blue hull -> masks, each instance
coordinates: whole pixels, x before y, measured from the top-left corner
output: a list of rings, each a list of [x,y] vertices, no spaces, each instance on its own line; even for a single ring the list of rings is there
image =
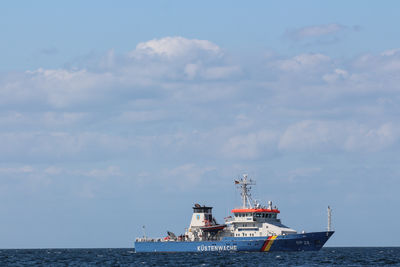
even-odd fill
[[[331,232],[318,232],[267,237],[226,237],[218,241],[180,242],[182,241],[154,242],[135,242],[135,252],[202,252],[225,251],[260,251],[264,252],[277,251],[319,251],[334,232],[330,231]]]

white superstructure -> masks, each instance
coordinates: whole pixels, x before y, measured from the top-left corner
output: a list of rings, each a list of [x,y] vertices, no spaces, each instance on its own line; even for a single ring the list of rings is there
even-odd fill
[[[250,192],[251,188],[250,186],[256,183],[247,177],[246,173],[240,180],[235,180],[235,184],[239,186],[241,190],[242,206],[232,210],[233,216],[225,217],[225,224],[218,224],[212,216],[212,207],[201,206],[197,203],[193,209],[193,215],[189,226],[182,239],[189,241],[218,240],[225,236],[238,237],[254,237],[296,234],[296,231],[282,224],[278,216],[280,212],[277,208],[272,206],[272,202],[268,201],[268,206],[263,206],[252,200]]]

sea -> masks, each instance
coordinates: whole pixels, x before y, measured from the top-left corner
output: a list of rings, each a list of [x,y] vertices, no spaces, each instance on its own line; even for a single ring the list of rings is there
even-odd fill
[[[135,253],[133,249],[6,249],[0,250],[0,266],[400,266],[400,247],[326,247],[317,252],[271,252],[267,253],[257,252],[218,252],[196,253]]]

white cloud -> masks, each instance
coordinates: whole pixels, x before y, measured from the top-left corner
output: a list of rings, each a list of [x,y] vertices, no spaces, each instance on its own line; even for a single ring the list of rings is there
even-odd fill
[[[331,59],[327,56],[322,54],[316,53],[318,54],[304,54],[298,55],[290,59],[281,60],[277,62],[277,65],[279,69],[286,71],[295,71],[314,70],[319,71],[321,70],[321,66],[327,66],[325,65],[331,61]]]
[[[376,80],[378,78],[375,74],[384,75],[392,75],[393,73],[397,73],[400,69],[400,56],[399,49],[391,49],[393,50],[388,50],[384,52],[379,55],[369,54],[365,54],[357,58],[352,64],[355,69],[360,72],[364,72],[372,78]]]
[[[198,64],[190,63],[186,65],[184,69],[184,73],[186,74],[189,79],[191,79],[195,78],[198,72],[201,67]]]
[[[84,69],[78,70],[54,69],[44,69],[40,68],[34,71],[28,71],[25,73],[24,82],[20,84],[13,86],[15,92],[3,91],[5,99],[9,99],[9,94],[12,95],[16,94],[16,99],[24,101],[29,101],[33,104],[38,104],[43,103],[59,108],[67,107],[72,104],[93,101],[102,91],[102,89],[108,85],[112,84],[116,85],[117,81],[108,73],[97,74]],[[9,86],[10,84],[5,85]]]
[[[217,168],[211,167],[200,167],[195,164],[191,163],[187,163],[176,167],[171,169],[166,169],[162,171],[161,175],[159,176],[163,178],[162,184],[166,184],[167,188],[171,189],[175,189],[177,188],[181,190],[185,190],[193,187],[199,184],[207,173],[216,169]]]
[[[135,50],[130,53],[130,56],[135,57],[145,55],[154,55],[161,56],[169,58],[180,57],[184,57],[188,56],[192,58],[194,53],[196,55],[201,52],[205,52],[210,54],[214,56],[218,56],[222,53],[220,48],[215,44],[207,40],[189,39],[177,36],[178,37],[167,37],[159,39],[154,39],[146,42],[140,43],[137,45]]]
[[[50,166],[44,169],[44,173],[48,175],[58,175],[62,173],[63,171],[63,169],[59,167],[54,166]]]
[[[360,150],[363,151],[377,151],[388,147],[395,143],[399,139],[400,135],[400,129],[391,123],[385,123],[376,128],[370,128],[363,126],[359,126],[358,128],[352,129],[352,131],[345,141],[345,147],[347,150],[354,151]]]
[[[323,36],[327,35],[331,35],[343,30],[347,28],[343,26],[338,24],[332,23],[331,24],[319,25],[305,27],[301,28],[288,32],[292,38],[297,39],[302,39],[306,38]]]
[[[396,54],[400,53],[400,48],[395,48],[397,49],[393,49],[387,50],[381,53],[381,56],[394,56]]]
[[[126,123],[145,122],[155,121],[160,120],[166,117],[166,113],[161,110],[153,110],[149,111],[125,111],[121,113],[118,119],[122,122]]]
[[[0,113],[0,127],[4,129],[11,128],[23,128],[26,132],[30,129],[50,129],[76,126],[80,124],[89,119],[89,114],[85,112],[63,112],[47,111],[25,112],[10,111],[6,112]]]
[[[388,114],[394,114],[396,107],[383,99],[390,99],[396,104],[399,80],[397,73],[400,60],[396,48],[377,55],[371,54],[363,55],[351,61],[340,61],[320,53],[302,53],[292,57],[270,57],[259,65],[239,60],[232,62],[226,58],[221,48],[209,41],[174,37],[167,37],[142,43],[128,55],[119,55],[113,50],[108,51],[94,66],[66,69],[39,69],[22,73],[0,80],[0,101],[4,107],[0,115],[0,148],[3,152],[2,160],[71,160],[75,158],[112,158],[125,153],[153,155],[160,151],[178,154],[190,152],[198,156],[208,156],[226,160],[262,158],[278,148],[282,151],[338,148],[347,151],[364,151],[368,142],[376,143],[376,149],[386,148],[397,141],[396,118],[384,118]],[[375,119],[374,123],[358,122],[367,113]],[[379,128],[389,120],[391,127]]]
[[[337,138],[340,133],[335,129],[336,125],[331,123],[328,123],[320,121],[315,121],[305,120],[307,121],[302,121],[289,126],[283,134],[280,139],[279,144],[279,148],[284,150],[287,149],[303,149],[307,150],[318,149],[325,147],[333,147],[337,145]]]
[[[0,150],[3,152],[1,156],[2,161],[33,161],[40,162],[52,160],[65,161],[73,161],[86,158],[95,160],[100,158],[105,159],[113,155],[118,155],[118,153],[125,153],[128,151],[134,151],[140,147],[148,149],[151,137],[147,137],[139,136],[133,139],[113,134],[109,134],[93,132],[72,133],[70,132],[38,132],[12,132],[0,133]]]
[[[6,79],[0,80],[0,103],[13,106],[21,106],[33,108],[44,106],[57,109],[74,108],[78,106],[98,106],[105,103],[109,104],[113,99],[120,104],[126,100],[126,96],[141,96],[145,99],[149,95],[156,97],[165,93],[166,89],[173,87],[175,93],[177,88],[187,88],[193,85],[185,84],[188,80],[207,81],[215,81],[238,77],[242,73],[240,65],[229,63],[221,48],[207,40],[188,39],[181,37],[166,37],[161,39],[153,40],[138,44],[136,49],[127,54],[117,55],[112,49],[97,59],[91,59],[77,67],[54,69],[48,69],[40,68],[10,76]]]
[[[223,79],[232,77],[238,75],[242,74],[241,73],[240,67],[236,66],[220,66],[216,67],[211,67],[204,70],[204,75],[203,73],[204,78],[209,79]]]
[[[349,151],[353,152],[360,151],[368,152],[373,151],[378,151],[384,149],[398,141],[400,134],[398,127],[394,127],[393,123],[386,123],[376,127],[368,126],[352,122],[340,121],[329,122],[323,121],[314,121],[306,120],[290,125],[282,135],[279,142],[279,148],[283,150],[313,150],[317,151],[321,150],[330,151]]]
[[[333,73],[331,73],[323,75],[323,79],[326,81],[331,83],[334,82],[348,78],[349,76],[348,72],[345,70],[343,70],[338,68],[334,70]]]
[[[15,167],[0,167],[0,173],[5,174],[27,174],[32,173],[34,172],[34,168],[32,166],[26,165],[27,166]]]
[[[264,130],[256,132],[242,135],[236,135],[229,138],[224,144],[222,148],[222,152],[225,157],[230,158],[249,159],[253,159],[257,158],[266,153],[270,153],[271,150],[275,150],[274,148],[277,138],[276,133],[269,131]]]
[[[121,176],[122,174],[119,167],[117,166],[109,166],[105,169],[93,169],[87,172],[84,172],[83,174],[90,177],[97,178],[101,178],[103,179],[112,177],[117,176]]]

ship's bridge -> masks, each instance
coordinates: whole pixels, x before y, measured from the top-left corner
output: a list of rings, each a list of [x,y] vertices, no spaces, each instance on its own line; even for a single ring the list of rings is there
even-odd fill
[[[203,226],[216,224],[214,219],[212,215],[212,207],[206,206],[202,206],[196,203],[193,208],[193,212],[192,219],[190,224],[189,229],[193,227],[201,227]]]
[[[281,212],[277,209],[263,208],[240,208],[236,209],[232,209],[231,212],[234,213],[279,213]]]
[[[199,205],[200,204],[195,204],[195,206],[193,208],[193,213],[201,213],[212,214],[212,207],[208,207]]]
[[[275,219],[277,218],[277,214],[281,212],[277,209],[261,208],[248,208],[242,209],[244,208],[240,208],[238,209],[234,209],[230,211],[234,214],[234,217],[238,218],[243,217],[256,219],[261,218],[268,218]]]

